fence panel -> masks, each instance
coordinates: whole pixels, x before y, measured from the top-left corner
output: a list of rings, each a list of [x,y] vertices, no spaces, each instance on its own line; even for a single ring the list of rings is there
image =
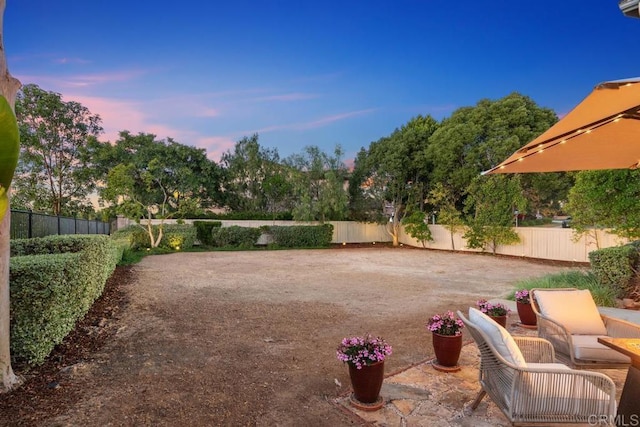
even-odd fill
[[[56,216],[28,211],[16,210],[11,209],[11,219],[10,238],[13,239],[43,237],[50,235],[85,234],[110,234],[110,227],[109,223],[93,220],[92,221],[70,217]]]

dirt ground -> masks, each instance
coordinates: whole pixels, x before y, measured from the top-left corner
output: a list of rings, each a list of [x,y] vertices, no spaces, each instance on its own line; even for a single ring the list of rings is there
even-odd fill
[[[500,297],[511,291],[516,280],[566,270],[568,266],[483,255],[373,246],[368,248],[313,250],[186,253],[147,257],[134,267],[118,268],[109,282],[104,296],[80,325],[41,368],[25,373],[15,369],[27,379],[23,387],[0,397],[0,425],[32,426],[199,426],[222,425],[291,426],[358,425],[360,420],[333,405],[332,399],[349,391],[348,369],[335,358],[335,350],[342,337],[370,333],[384,337],[393,347],[393,354],[386,362],[387,375],[433,357],[429,334],[423,326],[430,315],[448,310],[465,309],[478,299]]]

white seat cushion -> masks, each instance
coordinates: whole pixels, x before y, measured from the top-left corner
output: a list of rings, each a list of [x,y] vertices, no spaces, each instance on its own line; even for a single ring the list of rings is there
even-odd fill
[[[487,335],[493,348],[508,362],[513,365],[526,368],[527,364],[521,351],[512,336],[502,327],[489,317],[477,309],[469,307],[469,320]]]
[[[536,301],[542,315],[557,322],[562,325],[568,330],[570,334],[589,335],[607,335],[606,328],[591,295],[590,291],[586,290],[548,291],[540,290],[536,290],[535,295]]]
[[[546,371],[553,370],[561,371],[566,370],[571,370],[571,368],[563,364],[559,363],[527,363],[527,368],[530,369],[537,369]]]
[[[629,357],[606,346],[597,342],[598,336],[594,335],[572,335],[572,340],[575,357],[582,360],[605,361],[621,363],[630,363],[631,361]]]

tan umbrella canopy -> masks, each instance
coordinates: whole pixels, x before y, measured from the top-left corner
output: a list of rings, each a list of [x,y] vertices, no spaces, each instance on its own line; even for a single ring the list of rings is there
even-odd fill
[[[640,78],[636,78],[600,83],[583,101],[551,128],[517,151],[501,163],[484,173],[517,173],[636,168],[640,166]]]

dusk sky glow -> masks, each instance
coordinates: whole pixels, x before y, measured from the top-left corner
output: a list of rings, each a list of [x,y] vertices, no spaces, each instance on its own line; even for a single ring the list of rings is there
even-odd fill
[[[640,19],[627,18],[619,11],[617,0],[475,1],[408,0],[390,1],[369,0],[308,2],[302,1],[148,1],[8,0],[4,20],[4,43],[10,72],[24,84],[33,83],[82,104],[101,117],[105,131],[100,140],[116,140],[118,131],[147,132],[205,149],[215,161],[239,139],[259,132],[262,147],[277,148],[282,158],[301,151],[304,146],[315,145],[330,153],[337,143],[345,150],[345,160],[353,158],[359,149],[393,131],[418,114],[444,119],[459,107],[475,105],[481,98],[497,99],[517,91],[562,116],[582,100],[598,82],[640,76],[640,54],[636,51],[640,33]]]

